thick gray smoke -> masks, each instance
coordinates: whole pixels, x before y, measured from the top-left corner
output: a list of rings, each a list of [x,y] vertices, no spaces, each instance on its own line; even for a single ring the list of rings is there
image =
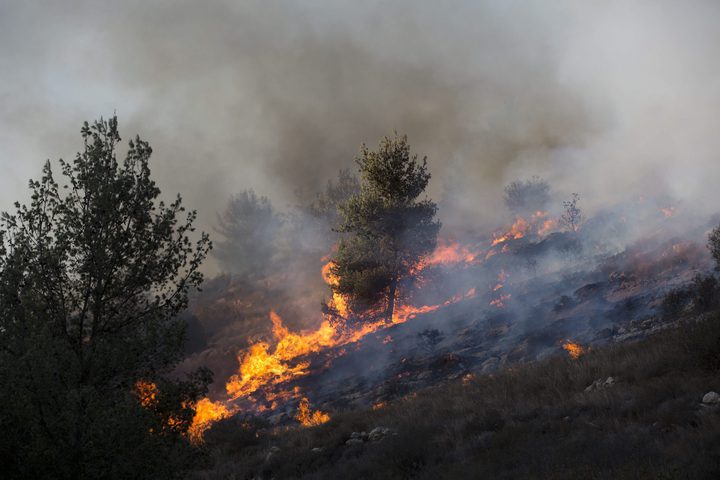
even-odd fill
[[[155,173],[166,193],[182,192],[189,206],[199,209],[202,226],[209,232],[229,195],[251,187],[281,208],[311,196],[342,168],[349,167],[362,141],[374,146],[381,136],[396,130],[407,134],[416,152],[429,157],[433,176],[430,195],[441,203],[441,218],[447,227],[493,221],[502,212],[502,185],[512,180],[542,174],[560,193],[580,192],[588,210],[641,194],[666,193],[697,209],[713,211],[717,204],[720,141],[717,107],[720,103],[720,3],[713,1],[572,1],[362,2],[340,1],[315,2],[219,1],[30,2],[3,0],[0,4],[0,196],[3,210],[25,195],[26,179],[37,175],[44,158],[71,157],[79,147],[80,122],[117,111],[126,139],[138,132],[155,147]]]

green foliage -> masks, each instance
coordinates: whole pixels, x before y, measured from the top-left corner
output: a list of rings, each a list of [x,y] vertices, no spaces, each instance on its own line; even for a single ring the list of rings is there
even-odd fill
[[[351,299],[352,306],[364,308],[376,307],[380,303],[386,303],[386,317],[391,318],[396,298],[404,293],[397,289],[401,282],[411,280],[408,274],[421,258],[434,250],[440,225],[436,219],[437,205],[428,199],[417,200],[426,188],[430,178],[425,157],[420,163],[415,155],[411,155],[406,136],[382,139],[377,151],[371,151],[364,145],[357,160],[361,180],[360,191],[340,206],[341,220],[337,230],[347,235],[341,240],[334,262],[333,273],[340,279],[335,290]]]
[[[160,191],[150,176],[151,146],[138,138],[130,142],[125,160],[117,161],[115,149],[120,139],[115,118],[82,126],[83,150],[72,162],[59,161],[66,185],[56,183],[49,161],[40,180],[30,182],[31,204],[17,205],[15,214],[3,213],[0,231],[0,391],[2,440],[0,444],[0,458],[7,478],[173,478],[192,458],[190,447],[182,436],[193,416],[191,405],[206,389],[211,377],[208,371],[198,371],[185,381],[172,380],[167,376],[182,354],[185,324],[177,315],[187,306],[188,291],[199,286],[203,278],[198,268],[212,245],[204,233],[195,242],[190,239],[196,212],[185,213],[179,195],[170,205],[159,200]],[[140,380],[154,383],[160,390],[151,408],[141,407],[135,385]]]
[[[220,261],[221,266],[230,272],[247,277],[254,277],[261,276],[266,273],[276,249],[275,241],[282,225],[282,220],[275,212],[269,199],[263,196],[258,197],[253,190],[245,190],[234,196],[229,200],[225,210],[218,218],[218,226],[217,231],[224,237],[224,241],[218,243],[212,254]]]

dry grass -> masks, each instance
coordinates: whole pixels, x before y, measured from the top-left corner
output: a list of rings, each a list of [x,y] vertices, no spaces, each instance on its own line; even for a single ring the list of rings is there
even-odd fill
[[[522,366],[497,374],[435,387],[392,403],[382,409],[339,413],[327,424],[313,428],[268,429],[259,424],[242,424],[231,418],[210,431],[207,437],[208,469],[193,475],[197,479],[254,479],[419,478],[423,479],[464,478],[546,478],[557,479],[594,478],[720,478],[720,413],[699,405],[704,392],[720,389],[720,316],[714,314],[706,320],[632,344],[618,345],[590,352],[579,359],[555,358],[532,365]],[[345,443],[352,432],[368,431],[377,426],[392,427],[397,433],[378,442],[346,447]],[[620,379],[613,387],[588,392],[583,390],[595,380],[611,376]],[[272,445],[280,449],[268,459],[267,455]]]

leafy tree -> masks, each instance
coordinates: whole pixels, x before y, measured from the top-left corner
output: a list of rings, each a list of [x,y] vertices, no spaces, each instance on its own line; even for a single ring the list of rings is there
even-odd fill
[[[0,416],[0,460],[5,478],[173,478],[188,465],[192,450],[183,435],[192,421],[194,401],[205,392],[211,376],[207,370],[196,371],[186,381],[174,380],[168,375],[182,355],[185,324],[177,316],[187,305],[188,291],[199,286],[203,278],[198,268],[212,245],[204,233],[194,242],[190,239],[196,212],[185,213],[179,196],[169,205],[159,200],[160,191],[150,176],[149,161],[152,151],[148,143],[138,138],[131,142],[124,162],[117,161],[115,150],[120,139],[116,117],[81,127],[84,149],[72,162],[59,161],[66,184],[60,187],[47,161],[40,181],[30,181],[31,200],[28,206],[17,203],[15,214],[2,213],[0,237],[0,402],[3,406]]]
[[[504,190],[505,191],[504,200],[507,207],[514,213],[520,215],[525,215],[533,213],[539,210],[545,210],[546,207],[550,200],[550,188],[549,183],[538,176],[533,176],[530,180],[522,181],[514,181],[507,185]]]
[[[254,277],[261,276],[266,273],[276,249],[275,241],[282,225],[282,220],[275,212],[269,199],[264,196],[257,196],[253,190],[245,190],[230,198],[224,212],[218,215],[218,225],[217,232],[224,236],[224,241],[218,242],[213,254],[227,271],[247,277]]]
[[[427,160],[418,161],[417,155],[411,155],[407,137],[397,135],[393,138],[383,138],[377,151],[370,151],[364,144],[357,159],[361,181],[359,191],[340,207],[341,220],[337,230],[346,236],[340,241],[332,270],[339,280],[334,287],[335,292],[348,297],[355,308],[376,308],[384,305],[384,315],[387,321],[391,321],[396,300],[405,293],[399,287],[402,281],[409,287],[412,279],[409,274],[421,258],[434,250],[440,224],[435,218],[438,206],[428,199],[418,199],[425,190],[431,176],[427,169]]]
[[[336,181],[329,180],[324,191],[317,194],[315,200],[309,207],[309,211],[313,216],[327,220],[329,224],[334,225],[339,221],[339,207],[351,197],[360,191],[360,182],[356,176],[346,169],[341,169],[339,173]]]
[[[570,200],[563,202],[564,212],[561,216],[560,221],[569,231],[576,232],[579,228],[582,221],[582,211],[578,206],[579,196],[577,193],[573,193]]]

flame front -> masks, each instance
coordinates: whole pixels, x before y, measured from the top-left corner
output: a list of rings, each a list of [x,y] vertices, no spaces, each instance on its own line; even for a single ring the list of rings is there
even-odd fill
[[[567,340],[561,347],[568,352],[569,356],[573,359],[577,359],[581,356],[586,353],[586,349],[582,346],[576,343],[571,342]]]
[[[203,433],[214,423],[235,413],[232,409],[220,402],[213,402],[207,398],[203,398],[195,405],[195,415],[191,425],[188,430],[188,438],[194,443],[201,443],[203,440]]]

